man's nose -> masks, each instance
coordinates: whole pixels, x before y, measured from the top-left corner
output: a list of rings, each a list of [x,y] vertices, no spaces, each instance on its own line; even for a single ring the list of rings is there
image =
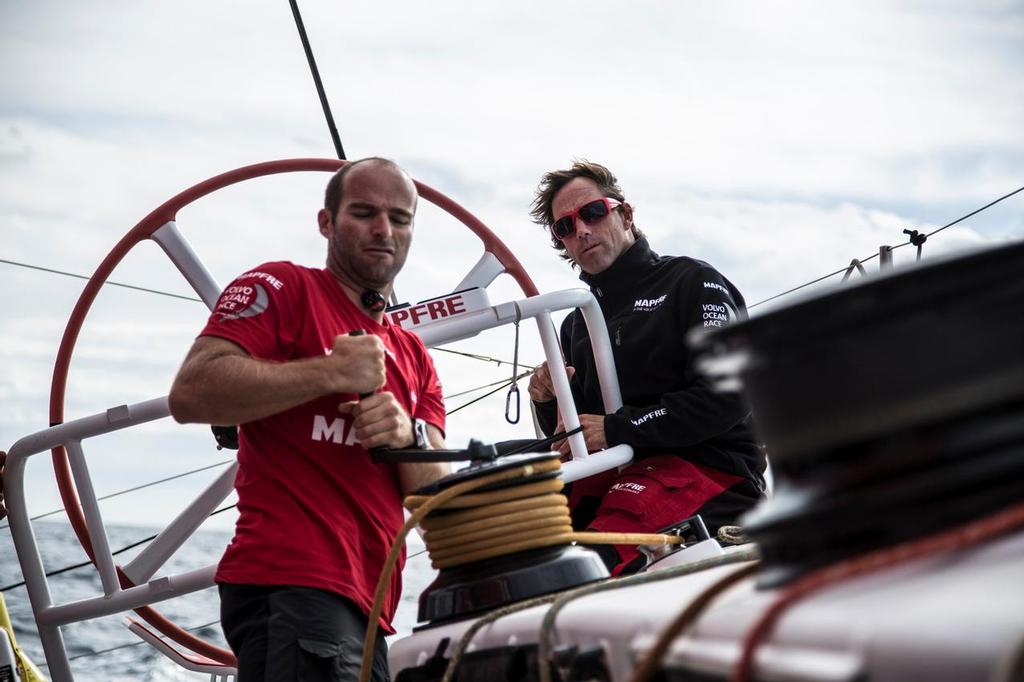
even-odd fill
[[[574,220],[575,233],[578,238],[589,237],[592,232],[591,228],[585,221],[578,217],[577,216]]]
[[[377,214],[371,224],[371,232],[375,235],[386,237],[390,237],[393,228],[390,217],[387,213],[382,212]]]

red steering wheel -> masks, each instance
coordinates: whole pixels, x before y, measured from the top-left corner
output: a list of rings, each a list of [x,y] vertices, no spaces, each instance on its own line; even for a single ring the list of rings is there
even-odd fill
[[[75,344],[85,319],[101,287],[114,269],[131,249],[166,224],[175,220],[178,210],[205,196],[225,187],[262,176],[304,171],[336,172],[347,161],[307,158],[273,161],[251,165],[227,172],[204,181],[176,195],[147,215],[119,241],[101,263],[86,285],[73,310],[64,332],[55,363],[50,392],[50,424],[61,424],[64,419],[66,382]],[[486,251],[493,255],[508,274],[512,276],[526,296],[537,295],[538,291],[520,263],[502,241],[477,218],[442,193],[416,181],[420,196],[442,209],[461,222],[480,238]],[[94,564],[94,553],[65,450],[59,447],[52,450],[53,463],[60,494],[72,526],[83,548]],[[214,645],[188,632],[148,605],[135,610],[141,617],[162,633],[184,647],[223,664],[236,665],[235,657],[230,651]],[[124,589],[135,585],[118,567],[119,580]]]

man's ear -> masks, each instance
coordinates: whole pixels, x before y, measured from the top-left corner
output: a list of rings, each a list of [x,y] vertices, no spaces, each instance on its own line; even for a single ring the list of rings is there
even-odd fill
[[[319,210],[317,216],[317,220],[319,228],[319,232],[325,237],[329,237],[332,227],[332,217],[330,212],[325,208]]]

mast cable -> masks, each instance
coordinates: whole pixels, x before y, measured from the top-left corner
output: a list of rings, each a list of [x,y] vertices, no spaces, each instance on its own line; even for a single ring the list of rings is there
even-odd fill
[[[171,293],[139,286],[107,280],[102,284],[115,286],[179,299],[193,301],[202,303],[201,299],[184,295]],[[91,279],[91,277],[75,273],[57,270],[35,265],[28,264],[4,259],[0,259],[0,263],[3,263],[45,272],[62,275],[85,280]]]
[[[338,158],[342,160],[347,159],[336,127],[315,60],[304,26],[296,0],[289,0],[292,12],[307,59],[327,123]]]
[[[505,360],[499,359],[484,355],[477,354],[440,347],[434,347],[433,350],[439,351],[479,360],[493,362],[500,366],[500,365],[504,364],[510,365],[514,363]]]
[[[133,290],[165,296],[178,299],[202,303],[202,299],[134,285],[107,280],[102,284],[122,287]],[[89,276],[39,266],[0,258],[0,263],[2,263],[85,280],[90,280]],[[489,356],[471,353],[436,346],[434,350],[483,361],[496,363],[498,365],[506,364],[511,365],[510,361],[494,358]]]
[[[57,569],[46,573],[45,576],[50,577],[93,564],[92,560],[87,561]],[[155,539],[158,535],[152,535],[111,552],[111,556],[119,554]],[[0,593],[25,585],[26,580],[0,587]],[[236,507],[237,503],[220,508],[208,514],[208,518],[228,510]]]
[[[510,380],[508,379],[502,379],[497,381],[462,391],[443,397],[444,400],[463,396],[487,388],[500,385],[504,386],[508,384]],[[535,367],[534,369],[519,374],[517,378],[521,378],[535,371]]]
[[[98,502],[132,492],[197,473],[233,462],[236,458],[231,458],[213,464],[174,475],[155,481],[119,491],[96,498]],[[29,521],[34,521],[57,514],[66,509],[63,507],[32,517],[30,517]],[[0,528],[0,530],[9,526],[9,522],[5,522]]]
[[[1010,197],[1024,191],[1023,186],[925,235],[926,239],[965,220]],[[747,310],[817,283],[841,273],[846,272],[848,268],[844,267],[788,290],[747,306]],[[191,297],[108,280],[103,283],[135,290],[169,297],[198,302],[202,302],[199,298]],[[82,275],[4,259],[0,259],[0,263],[3,263],[86,280],[91,278]],[[500,365],[513,363],[491,357],[443,348],[435,348],[435,350],[496,363]],[[862,264],[878,257],[877,252],[865,258],[857,260]],[[890,248],[894,250],[912,244],[911,239]]]
[[[926,236],[930,237],[982,211],[1024,190],[1024,187],[1021,187],[962,217],[927,234]],[[897,248],[912,243],[910,241],[893,248]]]
[[[458,411],[498,392],[511,385],[513,382],[509,380],[504,380],[498,387],[458,407],[446,412],[446,416],[450,416]],[[521,378],[533,372],[533,370],[530,370],[522,373],[516,378]]]
[[[1014,195],[1024,191],[1024,186],[1013,191],[935,230],[925,235],[926,238],[934,235],[965,220]],[[752,308],[819,282],[841,273],[846,272],[848,268],[843,268],[823,276],[748,306],[748,310]],[[866,258],[858,259],[861,264],[879,256],[877,252]],[[913,241],[908,241],[892,247],[891,251],[911,244]]]

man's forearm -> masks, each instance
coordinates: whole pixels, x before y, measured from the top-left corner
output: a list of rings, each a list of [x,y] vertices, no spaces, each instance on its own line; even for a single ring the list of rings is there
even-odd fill
[[[180,423],[241,424],[272,415],[304,403],[330,392],[325,386],[323,369],[319,365],[320,357],[281,363],[274,363],[236,354],[220,354],[212,357],[190,359],[179,374],[171,390],[170,401],[172,415]]]
[[[438,463],[402,463],[398,464],[398,470],[403,496],[410,494],[417,489],[446,475],[451,472],[451,464],[443,461]],[[439,429],[428,424],[427,428],[428,438],[433,449],[445,449],[444,439]]]

